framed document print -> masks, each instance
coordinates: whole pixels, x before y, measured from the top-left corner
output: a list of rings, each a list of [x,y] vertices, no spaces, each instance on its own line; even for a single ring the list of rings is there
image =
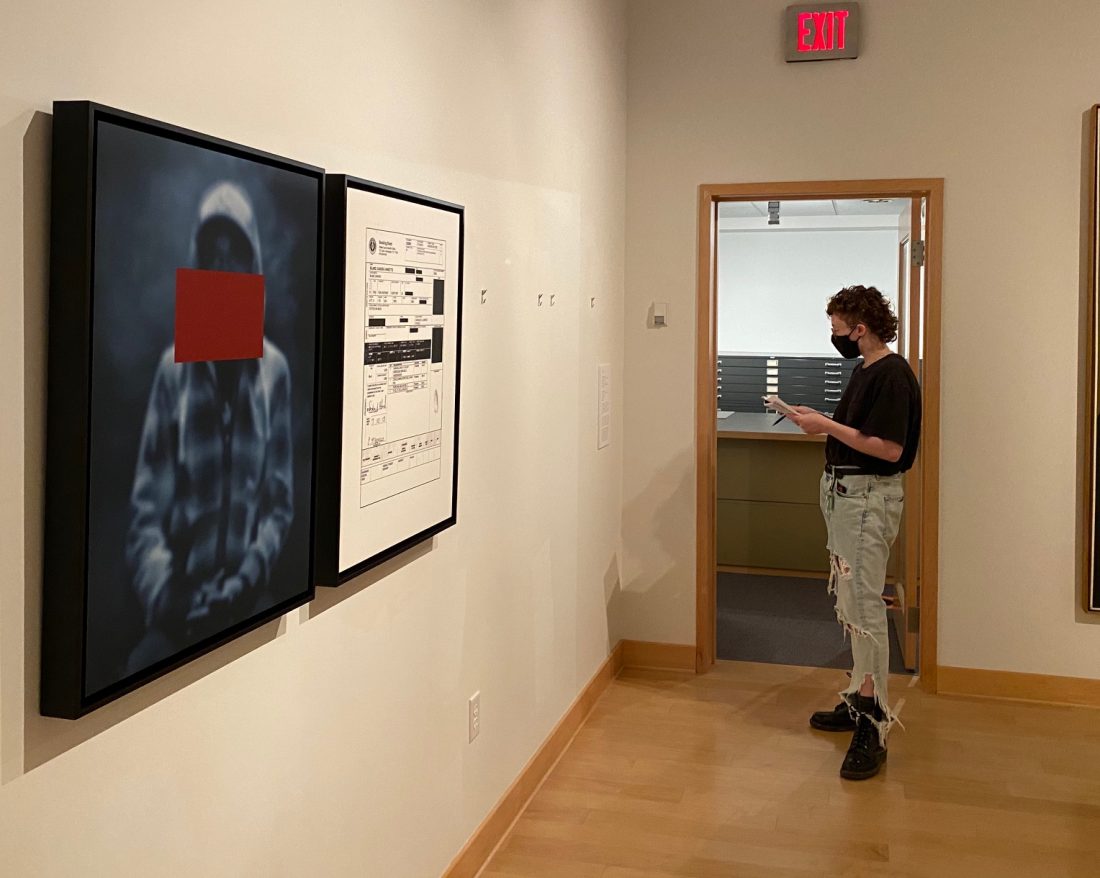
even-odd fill
[[[45,715],[74,718],[311,599],[319,310],[322,275],[323,170],[87,102],[54,104],[49,323],[45,561],[41,709]]]
[[[350,177],[327,176],[326,303],[323,328],[322,439],[318,506],[317,583],[335,586],[457,523],[458,417],[460,378],[464,209],[460,206]]]

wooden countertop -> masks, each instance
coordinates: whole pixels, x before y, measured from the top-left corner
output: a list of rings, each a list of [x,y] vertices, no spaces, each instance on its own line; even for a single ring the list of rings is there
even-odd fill
[[[824,443],[826,437],[821,435],[812,436],[804,433],[785,418],[777,424],[773,423],[779,415],[771,413],[735,412],[717,419],[717,431],[719,440],[740,439],[786,441],[818,443]]]

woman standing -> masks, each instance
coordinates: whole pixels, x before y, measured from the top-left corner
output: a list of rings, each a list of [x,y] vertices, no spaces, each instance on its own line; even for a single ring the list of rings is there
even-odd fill
[[[895,718],[888,704],[889,632],[883,593],[890,548],[899,531],[903,502],[902,474],[913,466],[919,442],[922,409],[919,385],[907,361],[887,346],[897,338],[898,321],[885,297],[875,287],[851,286],[832,296],[826,309],[832,326],[832,343],[845,358],[863,357],[863,363],[854,370],[832,419],[805,406],[792,419],[805,433],[826,435],[826,464],[820,491],[821,507],[827,526],[831,573],[828,588],[836,598],[836,613],[852,643],[853,663],[851,684],[834,710],[817,712],[811,718],[812,727],[827,731],[852,731],[854,735],[840,771],[843,778],[859,780],[876,776],[887,757],[886,738]]]

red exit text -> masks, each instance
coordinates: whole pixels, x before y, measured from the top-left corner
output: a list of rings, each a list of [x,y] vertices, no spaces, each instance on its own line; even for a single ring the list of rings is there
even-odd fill
[[[847,40],[846,29],[849,12],[845,10],[822,12],[802,12],[798,14],[797,50],[801,53],[841,50],[845,49]]]

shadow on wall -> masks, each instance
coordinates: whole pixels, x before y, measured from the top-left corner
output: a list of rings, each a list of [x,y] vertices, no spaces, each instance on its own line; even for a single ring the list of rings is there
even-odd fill
[[[604,594],[606,611],[608,651],[612,650],[621,638],[613,613],[613,603],[618,600],[622,592],[621,571],[621,565],[618,553],[612,555],[604,575]]]
[[[695,594],[694,512],[694,461],[692,452],[687,451],[667,462],[642,491],[625,504],[623,516],[624,573],[620,582],[618,569],[614,571],[615,587],[609,587],[606,579],[609,642],[613,645],[622,638],[694,644]],[[655,625],[662,625],[665,632],[680,630],[680,634],[653,633]],[[617,558],[612,560],[613,567],[618,568]],[[685,518],[690,526],[685,532]]]
[[[46,402],[46,370],[49,263],[50,172],[52,117],[39,111],[29,117],[22,116],[0,134],[6,145],[10,134],[21,137],[23,164],[23,316],[24,357],[23,468],[24,491],[23,526],[24,575],[9,576],[0,583],[0,702],[0,784],[8,783],[269,642],[285,632],[286,618],[274,621],[76,721],[45,718],[38,713],[42,601]]]
[[[372,585],[388,577],[422,557],[431,553],[437,544],[434,537],[406,550],[395,558],[390,559],[354,578],[341,586],[317,588],[314,599],[300,610],[304,621],[316,617],[364,591]]]

